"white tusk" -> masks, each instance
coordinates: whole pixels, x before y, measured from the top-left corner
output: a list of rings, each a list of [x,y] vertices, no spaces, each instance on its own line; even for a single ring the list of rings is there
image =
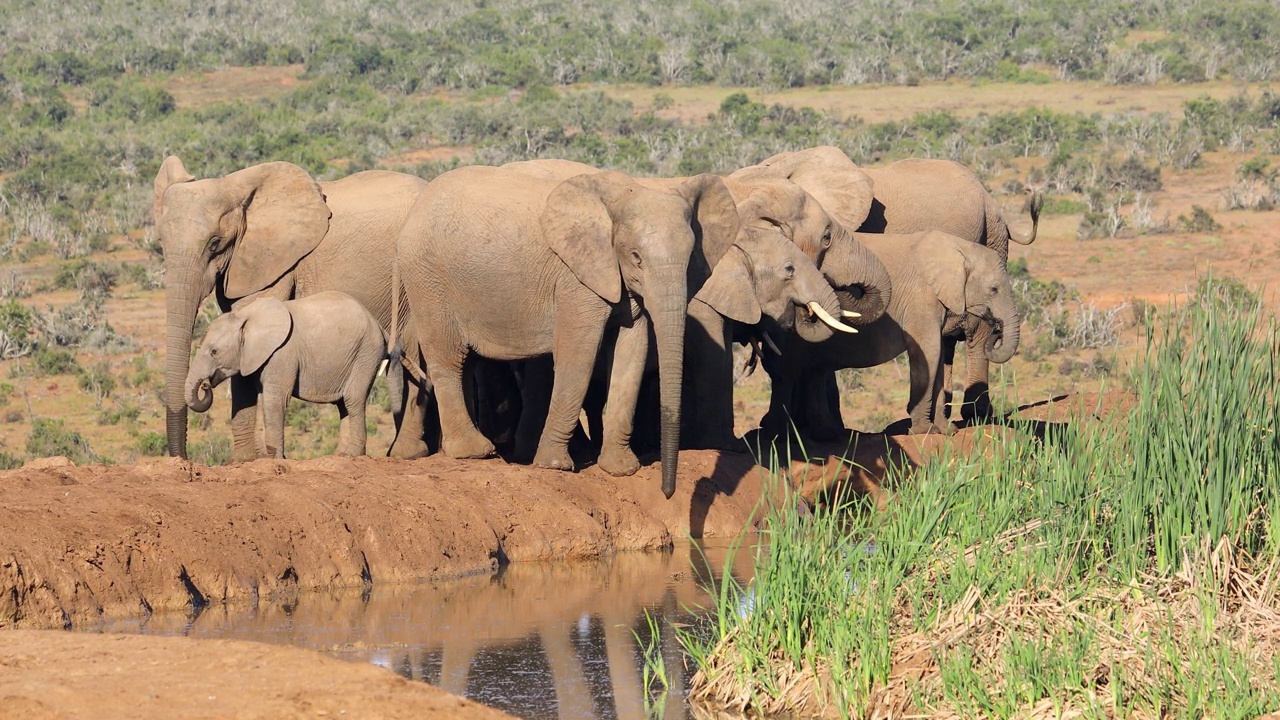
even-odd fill
[[[763,335],[764,343],[771,351],[780,356],[782,355],[781,351],[767,332],[766,331]]]
[[[852,334],[856,334],[857,330],[842,323],[833,317],[815,301],[811,301],[807,307],[826,324],[836,330]]]
[[[841,309],[841,316],[844,318],[853,319],[863,317],[860,313],[853,311],[845,310]]]

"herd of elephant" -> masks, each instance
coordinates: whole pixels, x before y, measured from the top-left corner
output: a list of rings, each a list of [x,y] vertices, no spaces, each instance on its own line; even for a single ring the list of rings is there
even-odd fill
[[[584,446],[606,472],[626,476],[639,468],[637,452],[660,451],[664,494],[672,496],[680,448],[743,449],[733,431],[733,343],[753,343],[773,385],[770,407],[760,426],[773,436],[796,428],[821,439],[843,431],[834,373],[839,368],[874,366],[908,353],[911,432],[932,432],[944,424],[945,384],[959,339],[968,353],[964,414],[988,415],[987,362],[1006,362],[1017,349],[1020,325],[1006,269],[1009,243],[1034,241],[1041,197],[1032,197],[1032,232],[1023,238],[1011,231],[998,205],[971,170],[946,160],[907,159],[879,168],[861,168],[834,146],[779,154],[728,175],[643,179],[560,159],[457,168],[430,181],[391,171],[368,171],[320,184],[294,164],[272,161],[212,179],[195,180],[176,156],[165,159],[155,180],[154,221],[163,246],[167,292],[166,412],[168,452],[186,456],[187,410],[208,411],[216,384],[230,379],[234,460],[283,455],[284,412],[289,397],[338,404],[341,415],[339,453],[365,452],[365,403],[384,358],[398,432],[387,454],[411,459],[439,449],[453,458],[506,457],[571,471]],[[213,322],[193,360],[190,347],[200,306],[212,292],[224,314]],[[262,440],[255,435],[259,402],[263,419]]]

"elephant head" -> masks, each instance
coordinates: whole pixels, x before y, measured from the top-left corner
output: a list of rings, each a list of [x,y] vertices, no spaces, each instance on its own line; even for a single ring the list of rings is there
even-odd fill
[[[540,223],[548,244],[581,282],[610,304],[623,301],[627,293],[639,300],[653,324],[659,367],[661,450],[664,495],[670,497],[674,491],[679,435],[685,325],[690,282],[702,283],[711,266],[727,252],[739,230],[737,207],[720,177],[702,174],[665,190],[643,187],[622,173],[600,172],[575,176],[560,183],[550,194]]]
[[[842,311],[835,293],[814,264],[789,240],[775,229],[743,228],[734,246],[721,260],[694,299],[708,305],[725,317],[752,326],[766,316],[786,330],[793,330],[808,342],[820,342],[831,337],[833,330],[852,333],[857,331],[836,319]]]
[[[164,160],[155,180],[154,221],[164,252],[167,322],[165,397],[168,450],[170,455],[186,456],[186,405],[183,391],[195,319],[202,301],[217,289],[221,301],[231,303],[273,285],[321,242],[328,230],[330,211],[317,183],[301,168],[281,161],[252,166],[220,178],[195,180],[175,156]]]
[[[232,375],[249,375],[258,371],[277,350],[287,341],[292,331],[292,316],[284,303],[274,298],[259,298],[243,307],[220,316],[211,323],[199,349],[192,361],[184,385],[184,394],[187,406],[198,413],[208,411],[212,401],[212,389]]]
[[[850,321],[852,325],[866,324],[880,317],[887,308],[891,295],[891,281],[887,270],[876,256],[854,239],[850,231],[855,225],[849,225],[836,213],[829,212],[817,196],[785,175],[786,168],[759,165],[741,169],[730,175],[730,188],[734,193],[744,222],[758,226],[773,225],[797,245],[822,272],[831,286],[837,289],[842,308],[862,315]],[[840,262],[829,262],[832,257],[838,257]],[[853,218],[847,211],[843,217]]]
[[[1015,305],[1008,275],[999,255],[996,251],[941,233],[929,233],[945,239],[944,249],[931,255],[929,262],[922,265],[922,273],[925,280],[936,293],[939,300],[951,315],[972,318],[986,323],[993,329],[986,341],[985,353],[990,362],[1003,363],[1011,359],[1019,344],[1021,319]]]

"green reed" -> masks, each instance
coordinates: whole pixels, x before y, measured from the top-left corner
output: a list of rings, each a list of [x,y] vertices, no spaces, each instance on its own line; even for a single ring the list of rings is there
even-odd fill
[[[694,698],[762,712],[835,710],[854,717],[894,707],[996,717],[1074,711],[1097,717],[1135,714],[1244,716],[1280,706],[1280,664],[1267,660],[1268,639],[1240,630],[1253,606],[1265,614],[1279,609],[1274,582],[1262,582],[1279,567],[1280,521],[1268,511],[1280,486],[1280,337],[1274,317],[1207,297],[1175,311],[1148,338],[1146,359],[1132,371],[1132,406],[1095,421],[1084,417],[1060,424],[1015,423],[1014,431],[990,432],[971,453],[944,455],[885,483],[894,491],[886,510],[876,511],[864,500],[836,492],[808,512],[796,512],[797,500],[780,481],[771,493],[752,584],[743,589],[726,580],[719,589],[709,638],[683,638],[699,670]],[[927,670],[905,682],[901,670],[915,661]]]

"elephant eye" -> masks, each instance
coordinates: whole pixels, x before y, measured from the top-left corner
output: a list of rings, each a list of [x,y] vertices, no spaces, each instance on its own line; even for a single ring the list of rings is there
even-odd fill
[[[822,244],[824,248],[829,248],[831,244],[832,230],[830,226],[827,226],[822,237]]]
[[[209,248],[210,252],[215,254],[221,251],[224,238],[218,235],[215,235],[210,238]]]
[[[216,357],[218,353],[217,349],[215,348],[211,348],[210,351],[210,356],[212,357]]]
[[[635,250],[630,250],[630,257],[636,266],[639,267],[642,265],[642,260],[641,256],[639,252]]]
[[[795,269],[794,265],[792,263],[788,263],[783,267],[784,275],[788,280],[794,277]]]

